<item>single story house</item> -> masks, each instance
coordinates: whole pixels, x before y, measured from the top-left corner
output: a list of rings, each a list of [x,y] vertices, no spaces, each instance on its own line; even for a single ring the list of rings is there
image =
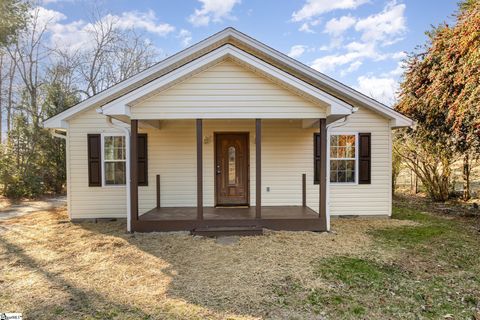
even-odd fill
[[[68,213],[72,220],[98,218],[127,218],[128,231],[162,231],[189,230],[197,234],[233,233],[244,234],[259,233],[262,229],[326,231],[330,229],[330,217],[345,215],[387,217],[391,215],[391,179],[392,129],[411,126],[413,121],[390,108],[232,28],[227,28],[45,121],[44,126],[66,141]]]

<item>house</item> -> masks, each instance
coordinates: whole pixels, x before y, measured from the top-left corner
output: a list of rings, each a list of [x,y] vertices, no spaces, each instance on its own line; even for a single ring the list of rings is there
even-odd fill
[[[330,217],[345,215],[387,217],[391,215],[391,175],[392,129],[411,126],[411,120],[390,108],[340,83],[232,28],[227,28],[47,120],[43,124],[56,135],[66,139],[68,210],[71,220],[98,218],[127,218],[128,231],[160,231],[189,230],[198,234],[214,234],[221,231],[241,234],[258,233],[263,229],[327,231],[330,227]]]

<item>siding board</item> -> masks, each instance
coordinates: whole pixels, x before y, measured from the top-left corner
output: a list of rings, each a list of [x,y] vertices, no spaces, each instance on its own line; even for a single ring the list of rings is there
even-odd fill
[[[307,205],[318,211],[318,186],[313,185],[313,138],[314,128],[302,129],[301,120],[273,120],[263,119],[262,124],[262,199],[263,205],[302,205],[302,174],[307,173]],[[161,174],[161,206],[196,206],[196,171],[195,126],[194,120],[164,120],[160,129],[139,130],[148,134],[148,172],[150,181],[154,181],[157,174]],[[358,112],[352,115],[347,125],[334,130],[341,132],[372,132],[372,183],[368,185],[330,185],[330,215],[390,215],[390,180],[391,170],[390,161],[391,139],[389,121],[366,109],[360,108]],[[86,137],[88,133],[122,133],[107,126],[105,118],[92,110],[81,113],[69,122],[68,140],[69,167],[70,213],[73,218],[126,217],[125,187],[88,187],[88,166]],[[241,131],[250,133],[250,197],[251,205],[255,205],[255,120],[204,120],[204,206],[214,206],[214,167],[213,132]],[[149,186],[139,187],[139,213],[143,213],[156,206],[156,184],[150,182]],[[284,101],[296,101],[297,96],[275,85],[269,92],[278,91],[289,95]],[[191,90],[177,88],[183,83],[169,90],[181,95]],[[309,108],[309,102],[305,101],[298,108]],[[217,65],[219,69],[230,70],[231,66]],[[209,91],[203,93],[207,96],[216,91],[210,87]],[[202,90],[195,86],[199,97]],[[251,92],[263,92],[257,88]],[[272,83],[259,85],[266,87]],[[189,98],[184,101],[195,101]],[[270,192],[265,191],[270,186]]]
[[[239,65],[230,60],[226,60],[170,88],[136,104],[131,110],[132,118],[143,119],[150,119],[207,118],[278,118],[282,117],[291,118],[320,118],[325,116],[325,107],[319,106],[262,76]]]

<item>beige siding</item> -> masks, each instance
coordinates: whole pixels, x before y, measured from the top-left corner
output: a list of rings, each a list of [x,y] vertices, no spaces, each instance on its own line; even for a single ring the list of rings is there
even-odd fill
[[[120,131],[112,129],[108,127],[104,116],[97,114],[94,108],[78,115],[73,119],[69,121],[69,128],[68,133],[70,162],[69,160],[70,172],[69,190],[70,192],[70,212],[71,218],[121,217],[126,217],[126,188],[113,186],[109,187],[88,187],[88,180],[87,145],[87,134],[100,133],[121,133]]]
[[[335,184],[330,186],[330,215],[391,215],[391,132],[389,121],[381,117],[377,114],[362,107],[358,112],[353,115],[346,126],[332,130],[335,132],[369,132],[372,134],[371,138],[372,150],[371,148],[372,169],[371,184],[359,185],[345,185]]]
[[[318,210],[318,186],[313,185],[313,138],[314,128],[302,129],[301,120],[263,120],[262,146],[263,150],[263,182],[262,189],[263,205],[301,205],[301,173],[307,173],[307,202],[310,207]],[[161,198],[162,206],[196,206],[196,167],[195,124],[194,120],[167,120],[162,122],[161,130],[148,129],[149,187],[139,187],[140,213],[144,213],[155,206],[156,199],[155,186],[155,174],[161,174]],[[391,173],[390,164],[391,140],[389,121],[370,111],[361,109],[351,117],[347,125],[334,130],[338,132],[372,132],[372,185],[331,185],[329,198],[331,215],[386,215],[391,213],[391,202],[390,189]],[[107,126],[104,116],[98,115],[94,109],[80,114],[69,122],[68,141],[69,169],[70,213],[72,218],[126,217],[126,187],[88,187],[87,148],[87,133],[122,133]],[[204,120],[204,206],[214,206],[214,132],[236,131],[250,133],[250,194],[251,204],[255,205],[255,130],[254,119],[249,120]]]
[[[163,121],[161,130],[153,129],[146,130],[148,138],[149,182],[148,187],[139,187],[139,212],[143,213],[155,207],[156,205],[156,175],[160,173],[161,179],[161,205],[165,207],[184,206],[196,206],[196,165],[195,120],[182,120],[180,121]]]
[[[263,127],[262,143],[263,151],[263,186],[262,191],[263,205],[301,205],[301,173],[306,173],[310,176],[308,190],[312,205],[318,200],[318,189],[311,183],[313,178],[312,169],[313,135],[314,129],[302,129],[300,120],[263,120]],[[161,130],[148,130],[149,148],[149,181],[154,182],[156,173],[161,175],[161,200],[162,206],[196,206],[196,178],[195,125],[194,121],[164,121]],[[250,204],[255,205],[255,125],[254,120],[204,120],[204,169],[204,206],[214,206],[214,185],[215,181],[214,168],[214,132],[248,132],[250,144]],[[155,187],[152,183],[149,187],[142,189],[144,193],[140,195],[142,212],[155,207]],[[270,192],[265,191],[270,186]]]
[[[229,60],[226,60],[162,92],[139,103],[131,108],[132,118],[141,119],[156,119],[235,118],[319,118],[325,116],[325,109],[301,97],[263,77]]]

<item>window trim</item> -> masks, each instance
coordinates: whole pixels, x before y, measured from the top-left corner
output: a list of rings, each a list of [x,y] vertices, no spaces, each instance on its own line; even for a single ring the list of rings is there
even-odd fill
[[[327,145],[327,182],[332,185],[345,185],[349,186],[358,185],[359,177],[359,148],[358,150],[359,144],[359,131],[339,131],[337,132],[328,132]],[[330,159],[331,161],[330,152],[330,137],[338,135],[355,135],[355,182],[330,182]]]
[[[126,144],[126,138],[125,134],[117,133],[101,133],[101,160],[102,184],[102,188],[126,188],[127,180],[125,184],[106,184],[105,181],[106,170],[105,169],[105,152],[104,147],[105,141],[105,137],[124,137],[125,139],[125,148],[127,147]],[[127,167],[128,164],[129,166],[127,156],[125,160],[107,160],[107,162],[125,162],[125,163]],[[127,150],[124,151],[127,152]]]

